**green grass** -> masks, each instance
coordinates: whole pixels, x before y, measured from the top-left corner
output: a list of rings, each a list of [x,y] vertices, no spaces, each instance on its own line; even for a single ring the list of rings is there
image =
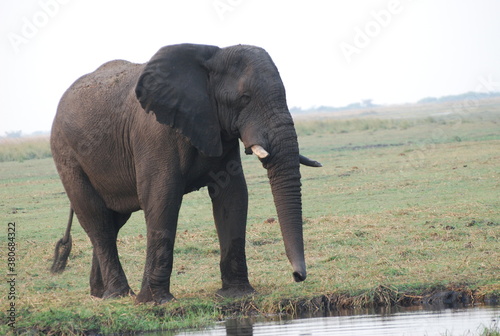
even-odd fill
[[[171,289],[178,301],[161,306],[136,305],[130,297],[105,301],[90,297],[88,281],[92,249],[88,238],[79,225],[73,227],[73,248],[66,271],[56,277],[49,272],[55,242],[63,236],[69,205],[51,158],[0,162],[0,215],[2,226],[2,251],[6,251],[7,222],[16,221],[17,261],[16,293],[17,325],[20,332],[37,331],[43,333],[117,332],[176,329],[201,326],[246,312],[266,314],[318,308],[318,298],[325,298],[337,306],[365,306],[375,304],[394,304],[411,296],[418,297],[437,289],[459,289],[472,292],[476,300],[500,293],[500,244],[499,155],[500,133],[497,121],[488,114],[477,113],[468,118],[462,118],[460,124],[428,118],[409,120],[322,120],[297,122],[301,153],[324,163],[321,169],[302,168],[304,232],[309,277],[302,283],[294,283],[284,250],[278,223],[267,218],[277,218],[265,171],[254,156],[244,156],[244,165],[250,196],[247,236],[247,252],[250,280],[260,294],[241,300],[221,299],[214,294],[220,285],[219,248],[206,189],[186,195],[180,214]],[[142,212],[134,214],[120,233],[118,244],[121,259],[131,287],[139,292],[145,257],[146,232]],[[6,283],[2,281],[1,320],[7,319]],[[0,334],[12,332],[7,326],[1,325]],[[8,147],[0,147],[0,153],[6,152]]]

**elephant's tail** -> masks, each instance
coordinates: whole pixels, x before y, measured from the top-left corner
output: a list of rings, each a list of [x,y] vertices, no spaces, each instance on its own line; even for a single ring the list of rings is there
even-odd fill
[[[69,255],[71,251],[72,245],[72,239],[70,234],[74,212],[73,208],[70,208],[69,218],[65,234],[62,239],[61,239],[56,243],[54,255],[54,260],[51,268],[51,272],[55,274],[56,273],[62,273],[66,266]]]

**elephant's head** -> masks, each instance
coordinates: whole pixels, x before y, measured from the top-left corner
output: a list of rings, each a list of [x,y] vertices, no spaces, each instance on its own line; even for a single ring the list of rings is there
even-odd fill
[[[203,155],[214,157],[222,155],[222,142],[227,139],[239,137],[244,144],[247,154],[255,153],[262,162],[268,173],[287,254],[293,268],[294,281],[303,281],[306,277],[302,228],[301,184],[299,167],[300,163],[312,166],[320,166],[320,164],[299,155],[297,137],[292,119],[287,106],[284,87],[277,69],[267,52],[261,48],[241,45],[221,49],[214,46],[183,44],[161,48],[146,65],[136,87],[137,98],[146,112],[154,112],[158,121],[167,124],[181,132]]]

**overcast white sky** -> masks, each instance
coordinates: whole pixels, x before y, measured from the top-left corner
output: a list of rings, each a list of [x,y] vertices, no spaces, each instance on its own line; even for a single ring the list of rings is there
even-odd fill
[[[161,46],[185,42],[217,45],[252,44],[265,48],[275,61],[286,87],[289,107],[340,106],[366,99],[372,99],[379,104],[414,102],[424,97],[457,94],[469,91],[500,90],[500,0],[356,0],[311,0],[209,0],[177,1],[76,0],[24,0],[20,1],[1,1],[0,9],[0,137],[7,131],[21,130],[26,134],[36,131],[49,131],[61,94],[78,77],[93,70],[108,60],[125,59],[135,62],[146,62]]]

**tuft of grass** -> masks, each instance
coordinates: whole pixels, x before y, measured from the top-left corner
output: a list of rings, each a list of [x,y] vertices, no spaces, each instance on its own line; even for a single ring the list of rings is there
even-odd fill
[[[498,320],[492,322],[490,326],[483,326],[482,329],[479,334],[481,336],[500,336],[500,328]]]

